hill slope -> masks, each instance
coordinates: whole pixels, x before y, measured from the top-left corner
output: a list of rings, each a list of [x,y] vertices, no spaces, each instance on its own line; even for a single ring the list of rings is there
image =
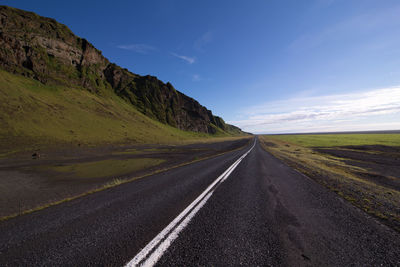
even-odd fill
[[[165,83],[152,76],[140,76],[109,62],[94,46],[84,39],[76,36],[64,25],[52,19],[38,16],[34,13],[4,6],[0,6],[0,68],[9,72],[27,77],[39,81],[42,85],[35,83],[34,87],[40,88],[42,94],[50,88],[57,88],[58,95],[54,94],[56,106],[63,110],[68,110],[68,104],[79,105],[85,101],[104,102],[112,102],[106,111],[115,114],[109,120],[119,124],[126,119],[118,113],[118,109],[128,109],[132,112],[139,111],[146,122],[140,126],[140,120],[130,122],[135,129],[155,125],[159,128],[168,129],[167,125],[183,130],[210,134],[231,135],[244,134],[239,128],[225,123],[222,118],[213,115],[211,111],[202,106],[195,100],[179,92],[169,83]],[[12,77],[2,72],[2,101],[7,102],[8,96],[15,82],[21,85],[29,82],[18,77]],[[78,109],[75,118],[68,121],[61,121],[55,117],[51,117],[55,122],[68,128],[75,124],[83,123],[84,116],[79,116]],[[41,114],[45,113],[40,105],[36,106],[32,104],[31,111]],[[14,123],[8,119],[8,132],[13,131]],[[31,92],[23,92],[23,87],[19,87],[20,93],[27,97]],[[57,138],[66,132],[56,132],[53,137]],[[42,105],[48,105],[46,98]],[[25,103],[20,103],[21,107],[25,108]],[[2,111],[3,116],[7,116],[7,112]],[[48,107],[50,113],[55,111]],[[75,94],[74,98],[69,94]],[[23,116],[19,121],[23,122]],[[4,122],[7,118],[1,118]],[[159,124],[152,120],[158,120]],[[85,100],[81,101],[82,96]]]
[[[0,70],[0,153],[16,151],[63,144],[70,145],[92,145],[116,143],[175,143],[216,136],[227,136],[226,132],[217,128],[217,133],[213,135],[180,130],[152,119],[138,111],[131,105],[116,95],[105,98],[87,91],[58,85],[46,85],[36,80],[13,74]]]

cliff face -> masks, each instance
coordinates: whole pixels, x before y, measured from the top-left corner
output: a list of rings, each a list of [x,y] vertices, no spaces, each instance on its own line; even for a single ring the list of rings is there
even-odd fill
[[[107,96],[112,92],[134,105],[139,111],[152,118],[180,129],[215,134],[219,129],[230,133],[241,133],[240,129],[234,126],[226,124],[220,117],[213,116],[212,112],[193,99],[179,92],[169,83],[165,83],[152,76],[140,76],[109,62],[94,46],[84,39],[76,36],[64,25],[59,23],[53,19],[42,17],[32,13],[0,5],[0,67],[10,72],[20,74],[40,81],[47,84],[60,84],[83,88],[97,94]]]

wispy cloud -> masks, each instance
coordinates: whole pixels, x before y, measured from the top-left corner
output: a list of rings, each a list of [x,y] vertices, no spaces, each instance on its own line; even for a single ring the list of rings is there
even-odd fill
[[[190,57],[182,55],[181,55],[171,52],[171,56],[172,55],[187,62],[187,63],[192,64],[195,62],[195,58],[194,57]]]
[[[121,49],[133,51],[137,53],[143,54],[147,54],[149,53],[157,50],[156,47],[150,45],[144,44],[129,44],[127,45],[118,45],[117,47]]]
[[[350,40],[364,40],[361,42],[351,41],[351,43],[361,43],[361,49],[363,46],[370,47],[382,47],[382,49],[386,49],[388,45],[397,46],[399,39],[397,38],[392,38],[390,42],[382,43],[382,32],[390,28],[397,30],[400,26],[400,20],[397,18],[400,11],[400,5],[398,5],[389,9],[384,9],[374,10],[374,12],[357,15],[341,21],[335,24],[327,26],[319,31],[313,32],[307,32],[295,39],[289,46],[289,50],[297,52],[302,52],[305,50],[310,50],[326,44],[330,44],[333,42],[342,42]],[[371,34],[376,34],[380,36],[380,38],[371,39],[365,39],[366,36],[371,36]],[[331,2],[327,0],[327,4]]]
[[[193,74],[192,77],[192,81],[201,81],[201,76],[198,74]]]
[[[297,98],[284,101],[276,101],[267,103],[263,105],[250,107],[242,112],[247,119],[231,122],[247,131],[258,133],[267,132],[271,133],[278,132],[298,132],[321,131],[364,130],[369,127],[371,130],[378,129],[384,129],[389,126],[400,129],[400,87],[380,89],[359,93],[354,93],[335,95],[312,97]]]
[[[213,40],[213,32],[211,31],[207,31],[202,35],[195,41],[193,46],[195,50],[202,52],[204,52],[204,46],[209,43]]]

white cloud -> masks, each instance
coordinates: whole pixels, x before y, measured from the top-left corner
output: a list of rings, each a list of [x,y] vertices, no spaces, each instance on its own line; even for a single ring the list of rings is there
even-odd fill
[[[157,50],[155,47],[149,45],[143,44],[130,44],[126,45],[118,45],[117,47],[121,49],[128,50],[143,54],[147,54],[150,52]]]
[[[201,78],[199,74],[193,74],[192,76],[192,80],[195,81],[201,81]]]
[[[171,52],[171,56],[172,55],[187,62],[187,63],[192,64],[195,62],[195,58],[194,57],[190,57],[182,55],[181,55],[174,53]]]
[[[379,89],[365,92],[313,97],[306,97],[270,102],[263,105],[250,107],[243,111],[246,119],[231,122],[246,131],[257,133],[267,132],[271,133],[278,132],[299,132],[322,131],[339,131],[368,129],[372,130],[393,128],[400,129],[400,86],[391,88]]]
[[[196,51],[204,52],[204,46],[211,42],[213,39],[213,33],[211,31],[207,31],[209,32],[206,32],[195,41],[193,47],[194,45],[194,49],[198,50]]]

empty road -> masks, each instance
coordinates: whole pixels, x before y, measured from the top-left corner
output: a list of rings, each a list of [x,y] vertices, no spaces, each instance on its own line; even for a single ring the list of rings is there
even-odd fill
[[[341,199],[337,195],[287,166],[264,150],[255,139],[244,148],[210,159],[174,169],[26,215],[0,222],[0,266],[90,266],[94,265],[119,266],[129,265],[190,266],[349,266],[400,266],[400,237],[398,233],[382,225]]]

